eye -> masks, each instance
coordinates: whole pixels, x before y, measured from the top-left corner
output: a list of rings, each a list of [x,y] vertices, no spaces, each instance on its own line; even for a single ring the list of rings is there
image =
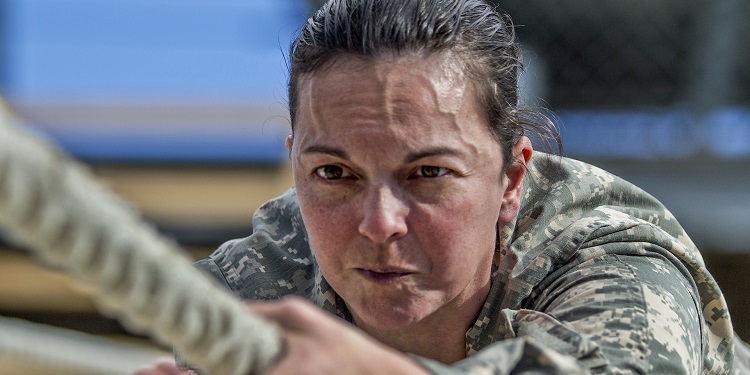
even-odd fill
[[[340,166],[336,165],[325,165],[315,169],[315,174],[321,178],[325,180],[337,180],[343,178],[351,177],[353,175]]]
[[[451,172],[448,168],[433,166],[422,166],[416,171],[415,175],[419,177],[430,178],[435,178],[443,176]]]

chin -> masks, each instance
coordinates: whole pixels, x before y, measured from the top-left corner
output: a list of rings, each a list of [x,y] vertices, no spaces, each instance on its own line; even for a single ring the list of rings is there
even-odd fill
[[[395,331],[405,329],[420,322],[431,313],[430,309],[425,309],[425,305],[414,301],[410,301],[405,303],[384,303],[375,299],[366,299],[360,305],[356,307],[351,311],[358,320],[357,324],[363,324],[368,327],[381,331]]]

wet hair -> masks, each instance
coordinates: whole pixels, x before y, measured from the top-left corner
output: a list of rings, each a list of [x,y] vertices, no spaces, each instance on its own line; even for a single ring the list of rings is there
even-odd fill
[[[288,88],[290,119],[294,131],[298,101],[298,84],[303,75],[331,68],[343,57],[350,56],[372,61],[389,56],[426,56],[451,50],[463,65],[463,69],[472,80],[477,93],[477,99],[492,133],[502,147],[504,164],[511,160],[512,147],[525,132],[534,133],[547,149],[561,151],[560,136],[550,120],[539,111],[519,108],[518,77],[522,68],[520,49],[510,17],[481,0],[329,0],[307,22],[289,49],[290,69]]]

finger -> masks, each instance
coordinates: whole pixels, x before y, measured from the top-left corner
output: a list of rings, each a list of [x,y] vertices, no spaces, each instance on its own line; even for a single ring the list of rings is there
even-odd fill
[[[328,372],[316,371],[316,354],[315,349],[311,349],[310,341],[308,337],[301,336],[293,333],[284,334],[287,351],[278,361],[263,373],[263,375],[285,375],[306,373],[307,374],[317,374],[336,373],[334,372]]]
[[[180,368],[173,363],[160,363],[159,363],[156,368],[164,372],[164,374],[175,375],[192,375],[196,374],[191,370],[185,369]]]
[[[298,331],[306,331],[316,326],[315,322],[320,323],[322,317],[327,314],[306,300],[299,298],[285,298],[281,300],[272,302],[254,302],[246,305],[247,310],[264,318],[275,322],[286,329]]]
[[[165,369],[154,367],[149,367],[151,368],[147,368],[136,371],[134,375],[181,375],[181,373],[177,370],[173,370]]]
[[[180,370],[175,363],[174,359],[168,358],[161,358],[154,362],[150,367],[137,371],[134,375],[186,375],[193,374],[193,372],[188,370]]]

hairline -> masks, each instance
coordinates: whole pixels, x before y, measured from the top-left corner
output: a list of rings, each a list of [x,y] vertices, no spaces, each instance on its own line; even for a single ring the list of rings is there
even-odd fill
[[[486,125],[497,142],[502,143],[493,130],[490,115],[486,110],[481,110],[486,106],[487,96],[492,94],[488,92],[490,88],[488,84],[482,84],[483,79],[488,80],[489,72],[485,72],[481,64],[473,61],[479,57],[471,51],[458,45],[440,48],[417,48],[398,50],[388,49],[372,54],[365,54],[343,50],[332,50],[327,52],[328,56],[321,62],[312,66],[304,72],[298,72],[296,84],[291,89],[295,91],[296,105],[299,105],[300,85],[305,80],[316,74],[325,74],[345,64],[353,59],[368,63],[379,63],[404,59],[421,59],[425,60],[442,55],[446,59],[448,54],[452,54],[454,59],[469,81],[468,82],[472,87],[472,94],[485,121]],[[296,125],[290,120],[290,125],[293,134]],[[297,108],[289,109],[297,114]]]

